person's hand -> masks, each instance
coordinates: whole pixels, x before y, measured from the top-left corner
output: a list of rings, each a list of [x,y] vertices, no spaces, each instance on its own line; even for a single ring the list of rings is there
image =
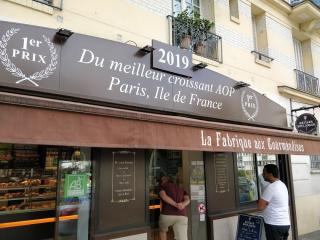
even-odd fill
[[[177,203],[176,209],[177,207],[179,210],[183,210],[185,207],[184,203],[183,202]]]

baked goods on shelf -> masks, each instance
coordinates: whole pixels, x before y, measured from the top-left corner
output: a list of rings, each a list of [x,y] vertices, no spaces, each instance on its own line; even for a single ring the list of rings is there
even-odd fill
[[[56,179],[46,178],[42,179],[38,178],[32,179],[23,179],[21,180],[13,178],[15,181],[4,182],[0,183],[0,210],[1,214],[22,212],[25,210],[31,211],[29,210],[53,209],[55,208],[56,186],[57,182]]]

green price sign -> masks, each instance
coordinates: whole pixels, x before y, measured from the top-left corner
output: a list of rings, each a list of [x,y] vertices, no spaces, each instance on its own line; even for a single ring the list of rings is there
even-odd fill
[[[76,197],[81,197],[86,195],[87,193],[87,174],[67,174],[65,175],[64,192],[64,196],[65,198]]]

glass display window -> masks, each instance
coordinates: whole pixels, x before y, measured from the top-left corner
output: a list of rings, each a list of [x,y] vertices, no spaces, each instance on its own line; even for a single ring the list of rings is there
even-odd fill
[[[3,215],[17,213],[21,213],[33,211],[43,211],[54,210],[56,205],[57,168],[53,168],[47,169],[47,159],[49,155],[45,147],[41,147],[35,145],[0,144],[0,214]]]
[[[264,166],[268,164],[274,164],[278,166],[277,155],[263,154],[257,154],[257,165],[258,175],[259,185],[259,189],[260,195],[269,184],[268,182],[264,181],[264,179],[262,175]]]
[[[238,177],[237,175],[238,183],[239,199],[240,203],[243,203],[250,202],[258,200],[258,186],[257,182],[256,165],[254,158],[254,154],[246,153],[237,153],[237,163]]]

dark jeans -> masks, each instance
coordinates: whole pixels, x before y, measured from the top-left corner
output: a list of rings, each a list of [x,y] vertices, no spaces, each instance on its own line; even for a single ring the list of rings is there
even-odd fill
[[[265,224],[266,239],[269,240],[286,240],[288,239],[290,226],[281,226],[266,224],[265,222],[264,226]]]

